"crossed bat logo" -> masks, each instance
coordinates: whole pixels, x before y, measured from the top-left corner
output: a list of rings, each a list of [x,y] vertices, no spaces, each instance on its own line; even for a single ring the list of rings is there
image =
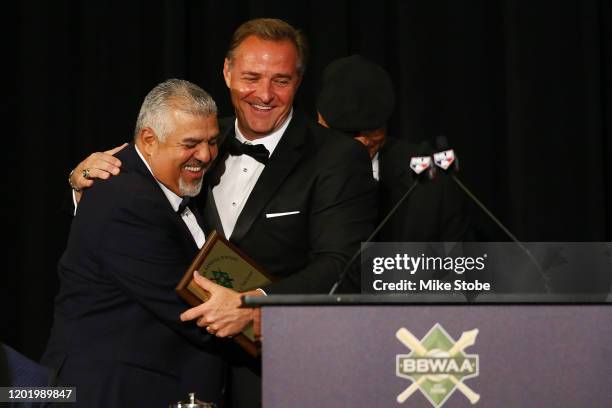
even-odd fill
[[[396,333],[396,337],[400,342],[411,350],[411,354],[397,355],[396,359],[398,376],[412,380],[412,384],[397,396],[397,403],[403,403],[417,390],[421,391],[434,407],[441,407],[457,388],[472,404],[476,404],[481,397],[467,385],[463,381],[478,375],[479,365],[478,355],[465,354],[464,350],[474,344],[478,333],[478,329],[463,332],[459,340],[455,342],[438,322],[420,341],[407,328],[400,328]]]

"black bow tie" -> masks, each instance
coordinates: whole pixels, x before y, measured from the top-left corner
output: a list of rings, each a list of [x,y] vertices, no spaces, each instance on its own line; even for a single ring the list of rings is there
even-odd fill
[[[235,138],[236,137],[231,137],[227,145],[227,149],[230,155],[237,156],[245,154],[253,158],[257,161],[265,165],[267,164],[269,157],[269,152],[263,144],[258,144],[254,145],[250,144],[242,143]]]
[[[178,215],[182,215],[186,208],[188,207],[191,209],[190,203],[191,205],[191,197],[187,196],[183,198],[176,212],[177,212]]]
[[[197,203],[194,197],[185,196],[182,200],[176,212],[181,218],[184,211],[188,207],[195,218],[198,224],[204,232],[205,228],[205,224],[199,212],[197,207]]]

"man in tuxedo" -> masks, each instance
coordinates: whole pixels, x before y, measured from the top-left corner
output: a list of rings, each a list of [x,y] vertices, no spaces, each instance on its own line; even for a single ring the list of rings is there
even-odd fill
[[[258,295],[278,293],[326,293],[338,279],[348,260],[373,229],[376,215],[376,195],[367,152],[355,141],[318,125],[293,108],[293,100],[302,79],[306,61],[305,41],[301,33],[280,19],[255,19],[242,24],[234,34],[224,63],[223,76],[230,91],[236,117],[221,122],[221,142],[218,159],[207,180],[208,185],[201,195],[207,226],[222,233],[277,279],[271,284],[259,290]],[[257,317],[252,310],[239,308],[241,294],[222,287],[204,279],[198,279],[211,296],[207,302],[182,314],[184,320],[197,319],[198,324],[220,337],[231,336],[239,332]],[[257,406],[260,399],[260,382],[255,374],[259,364],[236,348],[230,353],[233,363],[232,406]],[[106,178],[118,172],[118,160],[106,154],[96,153],[80,163],[70,177],[71,185],[78,189],[91,185],[91,178]],[[344,290],[358,290],[360,280],[357,273],[351,273],[344,282]]]
[[[365,146],[371,158],[373,178],[378,181],[379,206],[379,219],[385,217],[415,181],[415,175],[409,166],[411,157],[427,155],[431,152],[419,152],[418,146],[387,136],[386,124],[393,110],[395,100],[392,82],[387,72],[381,67],[359,55],[336,59],[325,68],[320,92],[317,99],[319,122],[323,125],[350,135]],[[468,223],[462,194],[449,177],[438,173],[435,179],[420,184],[386,224],[377,236],[377,242],[440,242],[462,241],[466,235]]]
[[[195,325],[181,322],[178,315],[186,308],[184,302],[176,295],[174,288],[206,239],[196,210],[189,207],[187,199],[198,194],[203,185],[203,177],[217,154],[218,128],[215,103],[207,93],[195,85],[183,80],[168,80],[154,88],[144,100],[137,121],[134,142],[116,155],[122,163],[121,174],[108,180],[98,182],[83,195],[73,222],[66,250],[59,262],[60,290],[56,298],[53,329],[42,362],[56,371],[56,384],[77,387],[77,405],[85,407],[163,406],[186,398],[188,392],[195,392],[199,399],[222,403],[226,367],[218,350],[218,340]]]
[[[223,75],[237,116],[222,123],[222,142],[216,167],[213,171],[206,197],[205,212],[208,225],[220,231],[278,280],[263,288],[266,294],[285,293],[327,293],[338,279],[348,260],[373,229],[376,214],[375,185],[371,179],[368,156],[358,143],[318,125],[293,108],[293,99],[300,84],[305,67],[305,45],[301,34],[284,21],[272,19],[258,19],[245,22],[234,34],[224,64]],[[221,336],[236,334],[250,322],[248,312],[236,307],[238,294],[225,290],[223,296],[215,296],[215,284],[201,279],[203,286],[213,294],[207,302],[182,314],[184,320],[198,319],[198,324]],[[241,352],[237,349],[233,354],[232,406],[257,406],[260,399],[260,383],[252,373],[258,369],[248,358],[241,358]],[[349,276],[346,282],[354,290],[358,290],[359,278],[357,273]]]

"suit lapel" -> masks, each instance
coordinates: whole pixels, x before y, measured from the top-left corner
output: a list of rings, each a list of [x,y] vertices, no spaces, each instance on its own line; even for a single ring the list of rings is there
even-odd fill
[[[218,156],[209,170],[204,177],[203,191],[198,197],[199,208],[203,209],[203,214],[205,233],[207,236],[215,230],[224,237],[226,237],[217,207],[213,192],[213,188],[218,185],[222,176],[225,171],[225,161],[228,156],[226,140],[231,137],[235,137],[235,127],[234,129],[235,118],[224,118],[219,120],[219,125],[221,130],[219,140],[219,147]]]
[[[176,213],[161,188],[136,151],[134,145],[130,145],[129,150],[126,156],[133,169],[150,184],[153,194],[152,196],[168,214],[181,232],[180,237],[184,244],[188,247],[198,249],[192,234],[180,215]],[[124,157],[120,157],[121,161],[125,161]]]
[[[205,196],[205,202],[203,203],[204,213],[205,234],[208,236],[214,230],[215,230],[224,237],[226,236],[221,221],[217,208],[213,193],[212,192],[212,187],[208,186],[207,187],[206,191],[201,194],[201,195]]]
[[[251,193],[243,209],[238,218],[231,237],[231,241],[238,242],[247,234],[256,218],[260,215],[265,206],[274,195],[280,186],[302,157],[303,153],[303,146],[305,141],[307,125],[304,117],[294,112],[291,122],[271,156],[269,161],[262,172]]]

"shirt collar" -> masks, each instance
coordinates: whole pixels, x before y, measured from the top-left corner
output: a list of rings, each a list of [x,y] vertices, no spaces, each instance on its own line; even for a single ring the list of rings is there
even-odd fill
[[[373,176],[376,181],[379,181],[380,177],[379,170],[380,166],[379,165],[379,153],[378,151],[372,159],[372,164]]]
[[[139,150],[137,146],[134,147],[138,155],[145,165],[153,177],[164,193],[171,205],[174,211],[177,211],[182,200],[182,198],[174,193],[160,182],[155,177],[148,163],[143,156]]]
[[[275,131],[263,137],[251,141],[245,138],[241,132],[239,128],[237,118],[235,121],[235,132],[237,140],[243,143],[247,143],[255,145],[259,144],[263,144],[269,152],[271,157],[274,150],[280,141],[282,136],[286,130],[292,118],[293,114],[293,110],[292,108],[284,123]]]

